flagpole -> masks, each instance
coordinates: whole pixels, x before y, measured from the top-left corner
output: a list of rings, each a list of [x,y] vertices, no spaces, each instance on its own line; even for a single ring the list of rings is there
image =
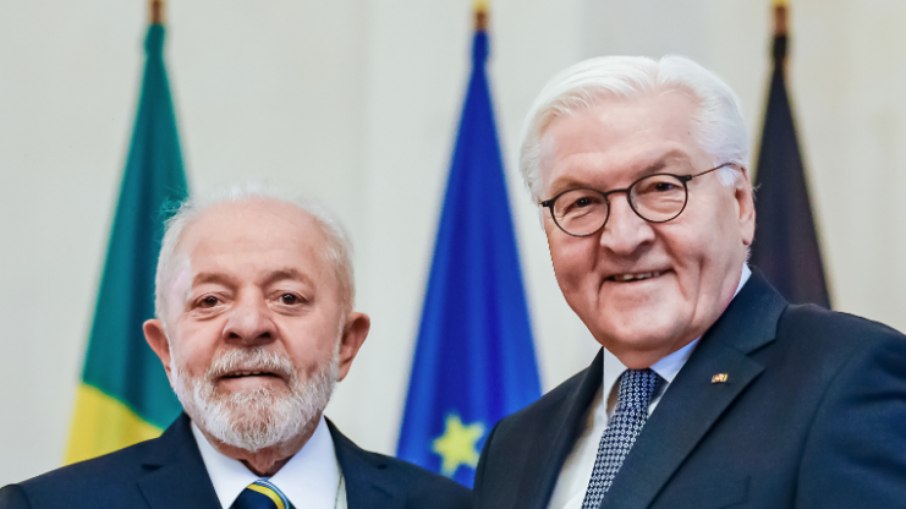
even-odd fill
[[[774,13],[774,35],[787,35],[788,31],[787,20],[787,15],[789,8],[789,0],[774,0],[772,1]]]
[[[475,19],[475,30],[478,32],[487,32],[488,23],[489,0],[474,0],[473,7]]]
[[[164,0],[150,0],[149,5],[149,10],[150,24],[162,25],[164,22]]]
[[[787,53],[789,25],[788,20],[789,0],[773,0],[773,36],[774,41],[772,54],[776,64],[785,64]]]

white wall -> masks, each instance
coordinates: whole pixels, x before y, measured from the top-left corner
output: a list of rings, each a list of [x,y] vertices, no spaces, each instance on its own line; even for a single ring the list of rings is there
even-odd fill
[[[373,331],[353,370],[331,404],[330,415],[361,445],[390,453],[394,449],[446,173],[468,71],[471,33],[470,1],[369,0],[326,2],[198,0],[170,4],[167,55],[190,181],[195,192],[254,177],[297,188],[329,204],[349,227],[355,242],[360,308],[373,316]],[[0,321],[6,328],[0,347],[0,486],[56,466],[61,458],[138,93],[145,22],[143,1],[3,1],[0,27]],[[898,194],[906,184],[906,67],[906,36],[897,23],[906,17],[906,4],[896,1],[795,0],[793,19],[791,88],[836,307],[906,329],[903,292],[906,252],[906,203]],[[557,292],[536,213],[516,175],[515,154],[522,117],[535,93],[554,72],[582,58],[603,53],[686,54],[717,71],[738,91],[757,141],[769,70],[769,2],[564,0],[498,0],[493,3],[490,72],[545,389],[550,388],[586,363],[595,346]]]

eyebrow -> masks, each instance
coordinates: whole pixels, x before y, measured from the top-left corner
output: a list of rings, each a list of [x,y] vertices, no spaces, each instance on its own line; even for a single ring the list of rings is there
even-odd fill
[[[191,286],[194,287],[203,284],[210,283],[227,285],[233,282],[234,279],[222,273],[210,272],[202,272],[195,275],[192,280]]]
[[[288,280],[300,281],[313,286],[313,279],[305,274],[294,268],[281,268],[267,273],[262,281],[264,286],[269,286],[279,281]],[[236,279],[226,274],[217,272],[202,272],[195,275],[191,282],[193,287],[206,283],[229,285],[235,284]]]
[[[686,162],[690,161],[688,155],[681,151],[674,148],[665,152],[655,159],[652,163],[645,165],[641,171],[635,174],[635,178],[639,178],[643,176],[654,174],[664,170],[670,166],[673,161],[680,160]],[[580,187],[588,187],[588,183],[577,179],[570,175],[567,175],[552,181],[550,186],[553,195],[568,189],[574,189]]]
[[[691,165],[691,160],[688,154],[678,150],[674,149],[668,151],[660,156],[657,160],[646,168],[646,171],[656,172],[664,169],[672,163],[672,162],[677,161]]]
[[[271,285],[279,281],[288,280],[300,281],[306,284],[314,286],[313,280],[307,275],[294,268],[284,268],[282,269],[274,270],[267,274],[264,280],[264,285],[267,286]]]

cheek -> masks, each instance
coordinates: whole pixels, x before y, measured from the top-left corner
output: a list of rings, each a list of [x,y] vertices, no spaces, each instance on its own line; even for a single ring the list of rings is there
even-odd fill
[[[566,239],[568,241],[550,245],[552,263],[558,283],[564,291],[575,289],[590,278],[594,277],[597,253],[592,242],[582,242],[590,239]]]
[[[299,343],[292,346],[287,352],[295,369],[299,376],[306,379],[310,378],[323,369],[329,363],[333,356],[334,349],[334,345],[323,342],[316,345]]]
[[[732,285],[730,280],[737,276],[744,260],[744,248],[739,242],[738,230],[731,231],[732,226],[725,220],[712,222],[710,227],[697,229],[692,232],[686,231],[685,235],[672,236],[663,243],[668,246],[676,267],[678,290],[685,302],[702,310],[710,309],[725,298],[725,294]]]
[[[178,366],[183,370],[193,375],[199,375],[205,373],[213,358],[218,345],[219,334],[214,333],[208,323],[200,324],[180,324],[175,332],[174,337],[179,338],[171,343],[171,364]]]
[[[317,320],[288,320],[279,325],[280,337],[285,338],[285,343],[284,347],[299,368],[309,371],[317,367],[331,357],[339,339],[339,319],[334,317],[321,317]]]
[[[565,278],[571,277],[570,275],[575,272],[572,260],[574,256],[567,247],[559,243],[553,243],[549,242],[549,249],[552,266],[558,281],[561,281]]]

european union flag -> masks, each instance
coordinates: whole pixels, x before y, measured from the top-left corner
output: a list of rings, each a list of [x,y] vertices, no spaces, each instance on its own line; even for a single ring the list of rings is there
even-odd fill
[[[473,42],[473,67],[454,152],[422,316],[397,456],[471,486],[480,451],[488,432],[499,419],[537,399],[539,386],[530,326],[489,91],[484,67],[488,52],[488,35],[479,27]]]
[[[767,276],[779,291],[790,301],[796,303],[808,302],[830,307],[823,265],[806,183],[804,169],[784,78],[784,63],[787,51],[787,34],[777,34],[774,39],[773,51],[774,65],[755,182],[758,193],[756,202],[757,222],[751,259]]]

